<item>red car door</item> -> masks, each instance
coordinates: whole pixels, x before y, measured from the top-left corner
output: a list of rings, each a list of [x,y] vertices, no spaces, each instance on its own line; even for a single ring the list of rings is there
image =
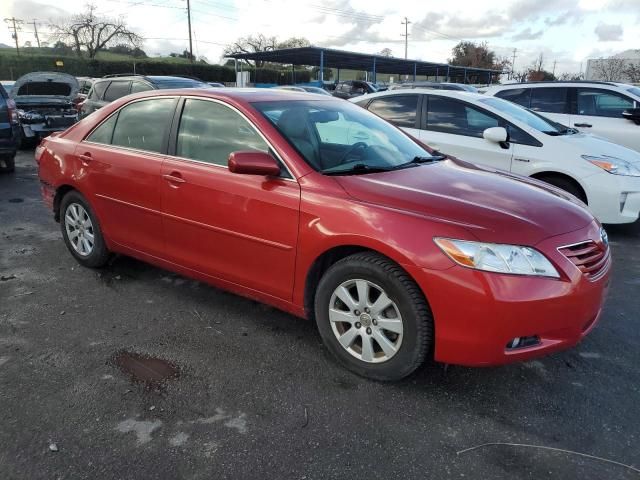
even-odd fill
[[[167,158],[162,167],[162,202],[164,233],[168,260],[194,270],[284,299],[291,299],[294,271],[299,213],[300,187],[284,167],[282,177],[276,178],[231,173],[227,168],[228,155],[233,151],[250,150],[269,151],[269,146],[260,134],[240,113],[218,101],[186,98],[177,131],[174,156]]]
[[[158,98],[134,102],[123,107],[98,126],[75,150],[81,166],[79,176],[87,192],[91,192],[90,201],[99,216],[103,231],[111,241],[148,254],[161,256],[163,252],[160,183],[160,174],[166,148],[170,122],[175,110],[176,98]]]

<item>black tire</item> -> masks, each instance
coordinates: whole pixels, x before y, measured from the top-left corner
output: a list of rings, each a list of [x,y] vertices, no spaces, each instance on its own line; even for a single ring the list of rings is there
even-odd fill
[[[110,253],[106,246],[98,220],[92,208],[85,198],[78,192],[73,190],[69,192],[62,198],[60,206],[60,223],[64,241],[69,251],[76,259],[79,263],[86,267],[93,268],[97,268],[105,266],[110,258]],[[68,207],[73,204],[78,204],[83,207],[91,221],[94,241],[92,251],[87,255],[82,255],[76,251],[71,242],[66,228],[67,222],[66,218]]]
[[[544,182],[552,185],[571,194],[580,200],[587,205],[587,199],[584,191],[572,181],[568,179],[563,177],[553,176],[546,176],[538,178],[538,179]]]
[[[375,380],[388,381],[400,380],[415,371],[424,361],[431,348],[434,328],[431,310],[421,290],[402,268],[384,256],[371,252],[365,252],[352,255],[337,262],[328,269],[321,279],[316,292],[314,305],[316,322],[324,343],[330,352],[348,369],[361,376]],[[402,317],[403,328],[402,341],[396,353],[387,360],[380,363],[370,363],[355,357],[342,346],[333,331],[329,317],[329,307],[333,293],[342,283],[355,279],[363,279],[378,285],[396,305]]]
[[[9,173],[14,172],[15,168],[15,154],[11,155],[3,156],[0,159],[1,160],[0,165],[0,173]],[[4,166],[2,166],[2,163],[4,163]]]

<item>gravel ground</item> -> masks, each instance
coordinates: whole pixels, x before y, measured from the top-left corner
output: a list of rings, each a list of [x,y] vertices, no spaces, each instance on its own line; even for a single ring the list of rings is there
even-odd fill
[[[474,369],[428,364],[406,380],[393,384],[376,383],[354,376],[335,364],[323,347],[314,325],[257,303],[122,256],[100,272],[80,267],[65,249],[58,226],[41,202],[33,152],[20,152],[15,174],[0,176],[0,479],[166,479],[261,478],[326,479],[361,478],[540,478],[623,479],[640,478],[640,470],[564,452],[496,444],[461,453],[464,449],[492,442],[520,443],[571,450],[640,468],[640,361],[638,315],[640,308],[640,235],[637,228],[608,228],[615,260],[612,289],[601,323],[576,349],[540,360],[497,368]],[[158,385],[135,382],[118,367],[117,355],[124,351],[167,360],[179,373]]]

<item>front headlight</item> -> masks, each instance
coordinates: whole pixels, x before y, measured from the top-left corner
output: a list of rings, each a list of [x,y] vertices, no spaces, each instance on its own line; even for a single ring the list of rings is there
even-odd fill
[[[467,241],[435,237],[434,241],[448,257],[460,265],[471,268],[485,271],[524,275],[541,276],[559,278],[559,273],[544,255],[533,248],[521,246]]]
[[[599,167],[611,174],[629,176],[640,176],[640,169],[639,169],[627,161],[619,158],[605,155],[598,156],[582,155],[582,158]]]

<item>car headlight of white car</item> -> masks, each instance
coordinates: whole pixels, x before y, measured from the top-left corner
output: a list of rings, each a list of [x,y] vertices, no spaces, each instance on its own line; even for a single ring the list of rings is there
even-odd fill
[[[459,265],[469,268],[491,272],[559,278],[560,276],[557,270],[543,254],[532,248],[523,246],[478,242],[435,237],[434,241],[446,255]]]
[[[586,155],[582,155],[581,157],[586,160],[611,174],[629,176],[640,177],[640,169],[627,161],[619,158],[605,155],[596,156]]]

